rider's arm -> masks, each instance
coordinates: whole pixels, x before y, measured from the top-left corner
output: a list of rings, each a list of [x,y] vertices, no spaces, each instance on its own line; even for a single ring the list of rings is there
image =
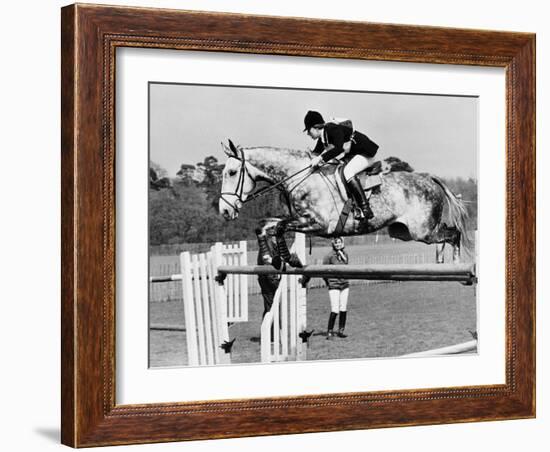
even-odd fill
[[[327,134],[327,141],[329,144],[321,155],[324,161],[326,162],[344,152],[343,146],[346,140],[345,134],[341,127],[332,127],[326,130]]]
[[[325,149],[324,145],[321,139],[318,139],[315,146],[312,150],[311,152],[315,155],[317,156],[322,154],[322,153]]]

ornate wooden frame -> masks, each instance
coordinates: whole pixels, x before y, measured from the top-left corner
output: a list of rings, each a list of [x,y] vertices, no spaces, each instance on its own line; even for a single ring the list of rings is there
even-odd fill
[[[535,38],[534,34],[213,13],[85,5],[76,4],[62,8],[62,381],[62,443],[76,447],[370,428],[535,417]],[[355,393],[189,403],[172,403],[122,406],[115,404],[115,171],[114,113],[115,49],[123,46],[307,56],[504,67],[506,71],[507,138],[506,149],[506,383],[502,385]]]

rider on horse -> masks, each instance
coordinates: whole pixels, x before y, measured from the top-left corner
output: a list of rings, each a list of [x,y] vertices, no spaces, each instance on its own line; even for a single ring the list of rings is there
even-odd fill
[[[353,129],[350,121],[339,122],[333,121],[325,122],[321,114],[315,111],[308,111],[304,119],[305,129],[308,135],[317,142],[313,152],[316,156],[312,162],[312,168],[316,169],[326,162],[343,154],[340,158],[346,163],[343,172],[348,189],[360,211],[360,216],[367,220],[374,216],[367,199],[361,183],[356,175],[375,163],[375,156],[379,146],[362,133]]]

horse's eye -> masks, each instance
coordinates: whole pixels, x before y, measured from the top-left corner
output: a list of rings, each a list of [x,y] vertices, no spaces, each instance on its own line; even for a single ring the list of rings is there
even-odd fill
[[[237,172],[235,171],[237,170],[231,170],[228,172],[229,176],[235,176]]]

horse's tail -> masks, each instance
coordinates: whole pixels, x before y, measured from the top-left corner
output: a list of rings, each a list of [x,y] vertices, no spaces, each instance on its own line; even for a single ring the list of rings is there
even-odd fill
[[[445,195],[449,209],[449,217],[452,224],[458,231],[460,234],[460,245],[464,248],[466,252],[470,252],[471,241],[468,232],[466,224],[468,213],[463,201],[457,197],[441,179],[435,176],[431,176],[434,181],[438,184],[443,191]]]

